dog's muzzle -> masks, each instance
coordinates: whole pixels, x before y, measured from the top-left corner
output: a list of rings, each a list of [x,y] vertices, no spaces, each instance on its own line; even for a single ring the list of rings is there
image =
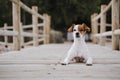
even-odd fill
[[[80,36],[80,35],[77,31],[76,36],[78,39]]]

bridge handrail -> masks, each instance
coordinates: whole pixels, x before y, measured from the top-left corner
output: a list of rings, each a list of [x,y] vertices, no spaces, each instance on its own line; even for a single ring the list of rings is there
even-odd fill
[[[112,1],[110,1],[110,2],[106,8],[100,13],[98,13],[100,14],[96,16],[96,17],[91,20],[93,21],[97,20],[102,17],[100,16],[105,13],[110,9],[112,5]]]
[[[31,9],[32,8],[27,7],[25,4],[20,1],[20,7],[29,13],[33,14],[31,15],[35,15],[39,18],[42,19],[44,19],[44,17]],[[16,4],[17,4],[17,0],[9,0],[15,3]]]
[[[105,37],[108,36],[112,36],[112,49],[115,50],[119,50],[120,48],[119,49],[120,44],[119,46],[120,37],[119,39],[120,33],[120,0],[111,0],[109,4],[107,5],[101,5],[101,13],[99,14],[95,13],[91,15],[91,19],[92,33],[92,42],[94,43],[98,43],[102,46],[105,46]],[[111,17],[112,21],[111,24],[106,23],[106,18],[107,12],[111,7]],[[106,31],[106,26],[110,26],[109,27],[111,26],[112,30],[110,31]],[[100,27],[100,31],[97,30],[99,30],[98,27],[99,25]],[[100,18],[100,24],[99,22],[98,18],[99,20]],[[99,32],[101,33],[98,33]]]
[[[98,34],[95,34],[94,37],[98,37],[105,36],[103,37],[107,36],[111,36],[112,35],[112,31],[108,31],[106,32]],[[114,31],[115,36],[116,35],[120,35],[120,29],[118,29]]]
[[[33,25],[31,24],[29,25],[22,25],[23,29],[33,28]],[[13,29],[13,26],[7,26],[6,28],[2,27],[1,26],[0,30],[4,30],[5,28],[5,30],[9,29]],[[45,25],[42,23],[40,23],[36,26],[41,27]]]
[[[33,46],[37,46],[40,44],[38,43],[42,41],[43,44],[49,43],[50,33],[50,16],[48,14],[44,14],[42,15],[38,13],[38,9],[37,6],[32,6],[32,9],[28,7],[23,3],[19,0],[9,0],[12,2],[13,21],[13,26],[7,26],[7,25],[5,22],[4,27],[0,28],[0,35],[4,36],[4,42],[0,42],[1,45],[6,45],[10,46],[8,45],[12,43],[9,42],[8,44],[8,36],[12,36],[13,38],[13,49],[15,50],[19,50],[24,46],[31,44],[33,44]],[[32,24],[30,25],[22,25],[20,18],[20,7],[24,10],[31,14],[32,14]],[[26,42],[24,41],[24,37],[32,37],[33,39],[32,41]],[[42,23],[38,23],[38,18],[43,20]],[[28,30],[32,29],[31,32],[29,32],[26,30],[30,29]]]

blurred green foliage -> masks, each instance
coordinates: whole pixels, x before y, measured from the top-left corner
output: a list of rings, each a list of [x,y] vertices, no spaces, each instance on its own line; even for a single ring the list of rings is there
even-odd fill
[[[23,3],[30,7],[34,6],[38,6],[38,10],[40,14],[46,13],[50,15],[51,17],[51,27],[56,30],[64,31],[73,23],[79,24],[80,23],[86,23],[89,27],[90,25],[90,18],[91,14],[93,14],[95,12],[99,13],[100,11],[100,5],[103,4],[107,4],[111,1],[109,0],[21,0]],[[8,0],[0,0],[0,26],[4,26],[3,25],[5,22],[9,24],[10,25],[12,25],[12,6],[10,1]],[[32,20],[31,21],[32,16],[26,12],[22,10],[21,11],[21,20],[23,23],[24,24],[31,24]]]

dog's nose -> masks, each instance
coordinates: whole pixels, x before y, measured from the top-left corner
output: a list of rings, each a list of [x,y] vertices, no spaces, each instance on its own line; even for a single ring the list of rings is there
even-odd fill
[[[76,34],[77,35],[79,35],[78,31]]]
[[[76,37],[80,37],[79,32],[77,32],[76,35]]]

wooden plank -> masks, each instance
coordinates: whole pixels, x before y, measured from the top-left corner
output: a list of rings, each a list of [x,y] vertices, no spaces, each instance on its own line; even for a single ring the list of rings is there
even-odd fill
[[[93,19],[92,18],[93,21],[98,20],[101,16],[101,15],[105,13],[110,9],[112,5],[112,0],[105,9],[97,16]]]
[[[22,36],[23,32],[23,26],[21,22],[20,26],[20,30],[21,36],[21,48],[25,47],[23,46],[24,42],[24,36]]]
[[[38,34],[39,30],[38,32],[38,25],[37,27],[38,23],[38,17],[36,15],[32,15],[32,19],[33,27],[33,34],[37,35],[33,37],[33,42],[34,40],[33,46],[38,46],[39,45],[38,41],[38,37],[39,33]],[[35,12],[38,12],[38,7],[36,6],[32,6],[32,10]]]
[[[113,24],[106,23],[106,25],[105,23],[106,27],[111,27],[112,25]],[[100,25],[102,24],[98,23],[99,26],[102,26]]]
[[[15,0],[17,4],[13,3],[12,2],[13,13],[12,11],[13,21],[13,30],[18,32],[18,35],[17,36],[13,36],[13,44],[14,50],[20,50],[21,46],[20,47],[21,42],[20,44],[21,40],[20,27],[20,0]]]
[[[12,43],[7,43],[8,46],[12,46],[14,44]],[[4,42],[0,42],[1,45],[6,45],[6,43]]]
[[[6,29],[13,29],[13,26],[7,26]],[[3,30],[4,28],[5,27],[1,27],[0,29]]]
[[[37,41],[40,42],[44,41],[44,38],[42,38]]]
[[[51,17],[49,15],[45,14],[43,14],[44,18],[45,18],[43,22],[44,26],[43,28],[45,37],[44,44],[48,44],[50,41],[50,27],[51,23],[50,25]]]
[[[10,36],[17,36],[18,34],[18,32],[16,31],[12,31],[4,30],[0,30],[0,35],[5,36],[5,35]]]
[[[112,31],[108,31],[100,34],[95,34],[94,37],[107,36],[112,36]],[[113,32],[115,36],[116,35],[120,35],[120,29],[118,29]]]
[[[32,28],[33,25],[31,24],[29,25],[23,25],[23,29]]]
[[[39,27],[43,27],[44,24],[43,23],[39,23],[38,26]]]
[[[118,29],[114,31],[115,36],[116,35],[120,35],[120,29]]]
[[[95,34],[94,37],[99,37],[104,36],[102,37],[108,36],[112,36],[112,31],[108,31],[100,34]]]
[[[120,3],[119,5],[119,0],[112,0],[112,49],[117,50],[119,50],[119,36],[115,35],[114,32],[117,28],[118,30],[120,26],[120,22],[119,24],[120,21],[120,17],[119,19],[120,16],[119,13],[120,15],[119,11],[119,7]]]
[[[71,44],[66,43],[68,44],[53,44],[41,45],[38,47],[33,47],[21,50],[22,51],[12,51],[5,54],[0,54],[0,79],[3,80],[119,80],[120,78],[120,74],[119,76],[120,70],[120,56],[119,51],[113,51],[107,48],[99,46],[100,45],[87,44],[89,49],[90,49],[91,55],[93,58],[93,62],[94,62],[93,66],[86,66],[85,63],[72,63],[68,65],[64,66],[59,63],[64,59],[64,57],[68,54],[64,53],[69,49],[72,44],[70,43]]]
[[[8,36],[6,34],[4,37],[5,44],[7,48],[8,40]],[[6,30],[7,26],[6,22],[4,25],[4,30]]]
[[[36,34],[28,32],[23,32],[21,35],[25,37],[31,37],[38,36]]]
[[[34,43],[32,42],[34,41],[30,41],[23,44],[25,45],[22,46],[26,46]]]
[[[98,39],[93,36],[98,33],[98,20],[94,21],[92,21],[92,19],[98,15],[99,14],[95,13],[91,16],[91,20],[92,31],[92,42],[94,43],[98,43],[97,40]]]
[[[103,13],[101,16],[100,21],[100,25],[101,23],[100,28],[100,33],[102,33],[106,31],[106,13]],[[100,39],[99,43],[101,46],[105,46],[105,37],[101,36]],[[108,6],[104,5],[101,5],[101,12],[105,11],[103,10]]]
[[[44,19],[44,17],[31,9],[24,4],[25,3],[20,2],[20,4],[21,8],[28,12],[29,13],[37,16],[38,18],[43,19]],[[16,0],[9,0],[11,1],[16,4],[17,4]]]
[[[33,28],[33,25],[31,24],[29,25],[23,25],[23,29],[32,28]],[[43,23],[40,23],[36,26],[40,27],[43,27]]]

